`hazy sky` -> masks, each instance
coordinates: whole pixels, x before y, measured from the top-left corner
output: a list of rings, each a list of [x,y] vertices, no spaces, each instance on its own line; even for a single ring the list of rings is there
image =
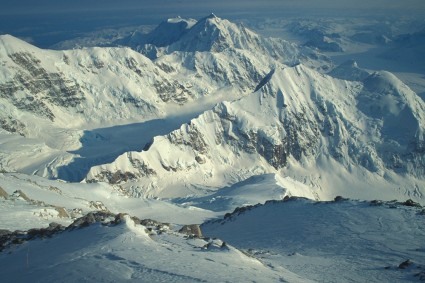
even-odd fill
[[[276,9],[283,9],[322,10],[368,10],[372,9],[401,11],[399,10],[425,11],[425,0],[148,0],[71,0],[67,1],[61,0],[3,0],[2,5],[1,14],[13,14],[51,12],[90,11],[137,9],[151,10],[155,11],[162,9],[168,11],[174,10],[179,13],[184,13],[184,10],[190,11],[219,10],[226,10],[235,12],[239,11],[276,11]]]

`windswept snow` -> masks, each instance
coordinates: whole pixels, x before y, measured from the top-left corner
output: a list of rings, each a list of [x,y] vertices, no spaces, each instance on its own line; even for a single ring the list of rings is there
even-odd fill
[[[419,209],[393,203],[347,201],[319,203],[301,199],[282,202],[270,202],[264,205],[237,211],[222,220],[207,223],[202,226],[204,234],[219,238],[259,258],[268,266],[285,266],[288,270],[308,279],[321,282],[411,282],[425,277],[425,253],[424,246],[425,234],[424,217]],[[398,266],[408,258],[412,264],[404,270]]]

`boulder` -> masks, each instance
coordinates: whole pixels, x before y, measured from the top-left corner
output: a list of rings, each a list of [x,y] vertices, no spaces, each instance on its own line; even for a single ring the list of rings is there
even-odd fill
[[[184,225],[179,231],[179,233],[181,233],[185,234],[189,236],[193,236],[199,238],[203,237],[202,236],[202,232],[199,225],[195,224],[190,224],[192,225]]]
[[[0,198],[8,199],[9,196],[7,192],[1,187],[0,188]]]

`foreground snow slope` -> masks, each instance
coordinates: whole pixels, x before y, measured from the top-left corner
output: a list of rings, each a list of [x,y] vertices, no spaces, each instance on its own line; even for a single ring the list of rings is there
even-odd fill
[[[400,188],[399,200],[404,193],[423,202],[423,181],[425,169],[424,148],[425,104],[418,96],[392,74],[383,71],[373,73],[360,82],[339,80],[319,73],[302,65],[292,67],[277,66],[259,84],[258,91],[233,102],[223,102],[167,135],[157,137],[141,152],[129,152],[120,156],[112,163],[91,168],[86,181],[104,181],[138,189],[142,195],[169,197],[181,197],[190,194],[202,194],[209,190],[233,184],[255,175],[274,173],[305,183],[309,189],[301,195],[298,189],[289,190],[292,194],[315,198],[328,199],[330,195],[325,191],[345,191],[344,187],[332,188],[333,181],[342,180],[341,184],[355,190],[370,186],[372,192],[378,183],[372,179],[382,180],[378,186],[383,197],[393,188]],[[310,169],[309,176],[299,177]],[[376,196],[364,196],[368,200]],[[352,176],[359,176],[352,182]]]
[[[204,234],[221,239],[259,258],[269,266],[282,266],[303,277],[320,282],[410,282],[425,278],[425,215],[421,208],[409,207],[393,203],[346,201],[319,203],[301,199],[291,199],[287,201],[269,202],[264,205],[239,210],[221,220],[205,223],[202,227]],[[412,262],[404,270],[397,266],[408,259]]]
[[[156,282],[222,282],[227,281],[282,282],[408,282],[425,279],[425,250],[423,244],[425,237],[424,208],[410,201],[404,203],[375,201],[371,202],[349,201],[340,198],[333,202],[315,202],[304,199],[289,198],[284,201],[270,201],[265,204],[239,208],[220,219],[206,222],[201,227],[203,238],[192,237],[176,232],[182,226],[165,224],[150,220],[142,221],[128,215],[116,215],[106,212],[93,214],[77,220],[66,229],[58,228],[50,238],[46,230],[32,230],[27,233],[17,232],[23,238],[30,237],[28,241],[8,243],[0,253],[0,268],[3,282],[18,282],[32,280],[47,282],[60,281],[64,282],[89,281],[121,282],[130,280]],[[8,234],[2,231],[2,246]],[[90,225],[94,221],[100,221]]]
[[[97,223],[88,227],[63,232],[47,239],[38,239],[27,242],[19,246],[9,248],[0,254],[2,282],[22,282],[30,280],[40,282],[126,282],[130,281],[155,282],[222,282],[227,281],[234,282],[238,281],[275,282],[281,281],[300,282],[304,280],[280,267],[272,268],[228,245],[222,246],[222,241],[193,238],[171,231],[166,225],[160,228],[153,226],[149,232],[145,226],[136,223],[126,214],[119,225],[109,225],[105,226]]]

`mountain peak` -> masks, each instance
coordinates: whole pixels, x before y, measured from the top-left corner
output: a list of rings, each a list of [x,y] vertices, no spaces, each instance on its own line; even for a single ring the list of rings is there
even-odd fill
[[[211,19],[217,18],[218,20],[218,17],[213,13],[211,13],[211,14],[206,17],[206,18]]]
[[[341,79],[352,81],[361,81],[369,76],[369,72],[359,67],[358,66],[357,62],[354,60],[347,60],[332,70],[329,74],[334,77]]]
[[[148,39],[148,43],[161,47],[169,45],[178,40],[183,35],[191,28],[196,24],[196,20],[190,19],[184,19],[180,17],[175,18],[170,18],[164,21],[149,34]]]
[[[222,19],[218,17],[213,13],[212,13],[207,16],[200,19],[199,18],[198,24],[200,24],[201,25],[206,23],[211,24],[216,24],[222,21]]]
[[[253,32],[248,30],[242,26],[220,18],[213,14],[211,14],[201,19],[194,25],[177,41],[169,47],[170,51],[186,51],[190,52],[195,51],[208,51],[219,52],[229,48],[234,48],[247,49],[254,42],[253,38],[259,37]]]
[[[363,80],[364,84],[364,85],[368,90],[378,92],[386,92],[391,91],[392,93],[392,90],[399,89],[403,84],[395,75],[389,72],[385,71],[378,71],[373,73]]]
[[[356,61],[352,59],[348,60],[342,63],[341,66],[351,67],[356,68],[358,68],[358,65]]]
[[[360,87],[362,82],[350,82],[323,75],[300,64],[294,67],[287,67],[277,64],[258,85],[255,92],[232,102],[222,102],[212,110],[207,111],[187,124],[165,136],[156,137],[148,149],[141,152],[132,152],[130,157],[124,154],[112,163],[91,168],[86,180],[91,181],[128,182],[125,178],[112,180],[109,176],[134,176],[134,182],[142,187],[151,188],[148,192],[161,197],[169,197],[194,193],[189,189],[193,183],[201,186],[218,187],[259,174],[275,172],[295,162],[307,162],[313,164],[320,158],[330,159],[344,168],[354,164],[361,170],[377,173],[394,170],[411,174],[421,175],[425,167],[422,159],[411,159],[409,155],[419,156],[421,152],[414,153],[407,147],[418,139],[416,134],[423,125],[421,102],[410,98],[408,89],[400,88],[401,95],[409,99],[403,99],[378,91],[366,92]],[[390,80],[394,75],[383,73],[384,78],[374,78],[370,83]],[[370,128],[379,130],[371,133],[361,132],[364,122]],[[388,157],[392,154],[398,154],[397,164]],[[342,105],[356,105],[357,108],[340,107]],[[413,125],[408,128],[402,124]],[[395,148],[389,153],[388,148]]]

